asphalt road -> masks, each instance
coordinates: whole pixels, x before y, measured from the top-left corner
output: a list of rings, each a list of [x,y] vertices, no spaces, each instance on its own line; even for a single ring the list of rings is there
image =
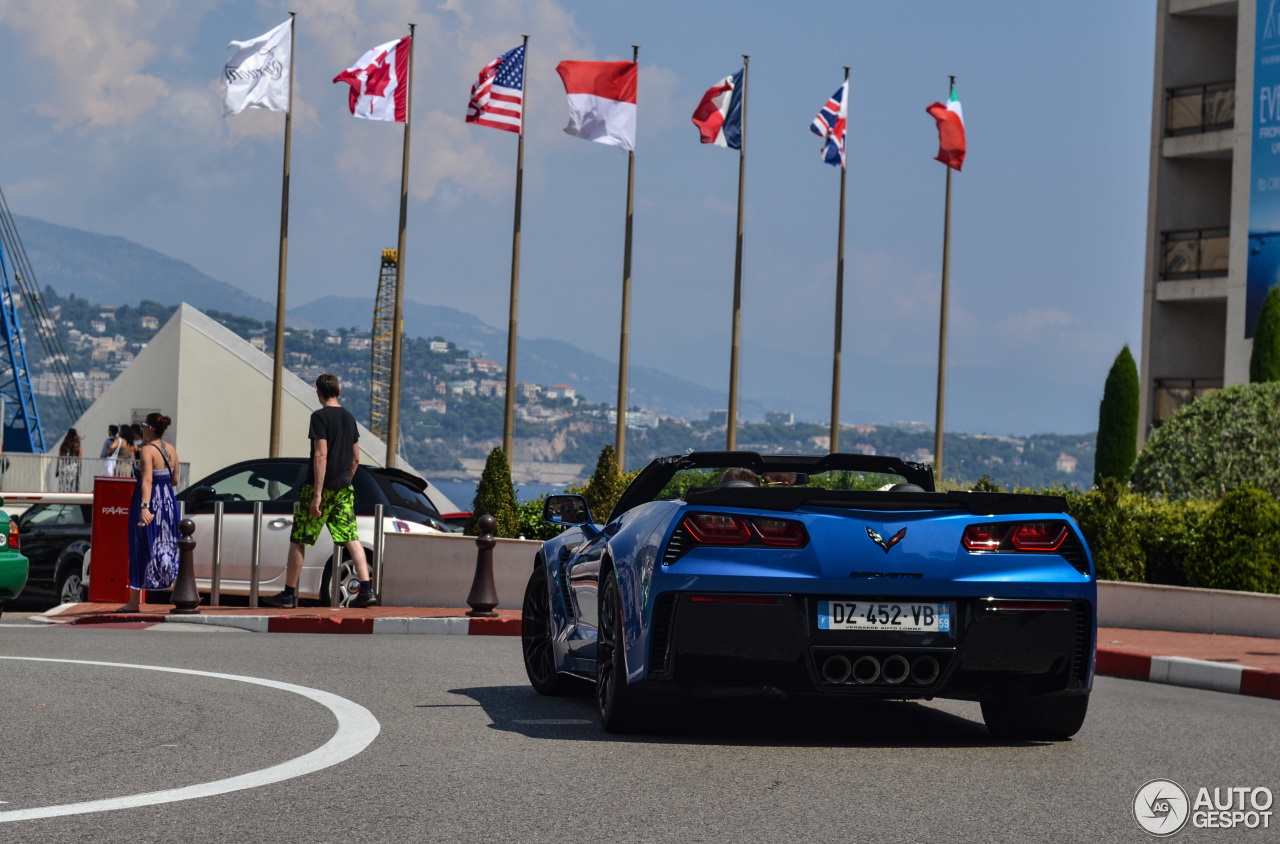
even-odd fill
[[[517,639],[488,637],[268,635],[166,624],[147,630],[37,627],[7,615],[0,629],[0,655],[90,660],[188,668],[272,679],[331,692],[366,707],[381,723],[381,733],[362,753],[332,768],[258,788],[177,803],[58,818],[0,823],[0,842],[409,841],[983,841],[1147,841],[1130,814],[1135,791],[1150,778],[1171,778],[1186,787],[1264,786],[1280,792],[1280,742],[1275,701],[1101,678],[1084,729],[1073,741],[1056,744],[1003,744],[989,738],[974,703],[885,704],[836,710],[767,706],[701,708],[664,736],[619,739],[600,732],[588,699],[541,699],[525,683]],[[96,666],[0,660],[0,811],[64,804],[197,784],[262,769],[309,752],[332,737],[339,722],[324,706],[291,692],[205,677]],[[1177,841],[1280,841],[1277,831],[1187,829]]]

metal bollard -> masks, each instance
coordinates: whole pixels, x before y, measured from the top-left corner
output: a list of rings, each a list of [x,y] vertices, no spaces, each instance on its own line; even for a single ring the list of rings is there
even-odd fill
[[[333,549],[331,564],[330,595],[330,609],[336,609],[340,607],[340,590],[345,591],[345,582],[341,579],[339,570],[341,561],[342,545],[335,541]]]
[[[384,515],[384,505],[376,504],[374,508],[373,570],[371,573],[374,579],[373,587],[380,605],[382,600],[383,554],[385,546]]]
[[[253,520],[251,546],[249,608],[258,608],[260,572],[261,539],[263,512],[263,501],[254,501],[253,506]]]
[[[493,610],[499,603],[493,573],[493,550],[498,544],[493,534],[496,529],[496,519],[491,515],[485,514],[478,519],[480,534],[476,539],[477,550],[477,560],[475,574],[467,602],[472,609],[466,615],[472,617],[495,617],[499,615]]]
[[[224,501],[214,501],[214,508],[212,544],[211,548],[212,572],[210,606],[215,607],[220,606],[221,573],[222,557],[222,538],[224,509]]]
[[[174,606],[170,614],[199,614],[200,596],[196,587],[193,556],[196,543],[193,537],[196,525],[189,519],[183,519],[178,526],[181,538],[177,540],[179,555],[178,573],[170,599]]]

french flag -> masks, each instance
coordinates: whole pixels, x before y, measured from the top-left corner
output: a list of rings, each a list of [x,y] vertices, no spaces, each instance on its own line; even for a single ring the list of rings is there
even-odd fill
[[[726,148],[741,149],[742,121],[742,91],[741,87],[744,71],[740,70],[735,74],[722,80],[707,90],[692,117],[692,122],[699,128],[702,144],[710,143]]]
[[[635,144],[638,65],[634,62],[606,62],[562,61],[556,68],[565,86],[570,113],[570,122],[563,130],[568,134],[634,152]]]

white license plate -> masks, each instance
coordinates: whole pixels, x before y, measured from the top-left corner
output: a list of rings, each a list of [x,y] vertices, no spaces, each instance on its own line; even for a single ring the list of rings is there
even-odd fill
[[[818,628],[824,630],[880,630],[904,632],[951,632],[951,618],[950,605],[946,603],[898,603],[847,601],[818,601]]]

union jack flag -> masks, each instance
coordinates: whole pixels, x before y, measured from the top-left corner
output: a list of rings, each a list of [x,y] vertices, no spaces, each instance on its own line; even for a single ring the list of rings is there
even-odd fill
[[[821,153],[824,161],[832,165],[845,166],[845,141],[848,99],[848,80],[838,89],[823,107],[811,125],[811,130],[825,141]]]
[[[521,45],[503,54],[481,70],[477,81],[473,86],[465,121],[517,133],[522,133],[522,110],[525,52],[525,46]]]

